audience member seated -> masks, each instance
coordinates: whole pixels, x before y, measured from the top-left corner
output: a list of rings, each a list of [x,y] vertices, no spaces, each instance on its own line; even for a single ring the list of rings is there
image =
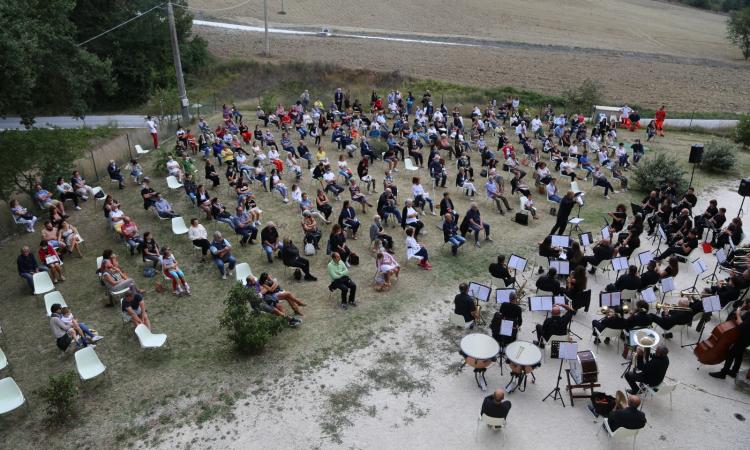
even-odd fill
[[[130,320],[134,327],[143,324],[150,330],[152,329],[151,324],[146,309],[145,302],[141,293],[135,293],[129,290],[125,295],[122,302],[122,314]]]
[[[173,293],[178,296],[185,294],[189,295],[191,294],[190,287],[186,281],[184,275],[184,273],[179,267],[176,259],[172,253],[170,247],[164,247],[162,251],[163,254],[162,259],[162,270],[165,276],[171,280]]]
[[[103,338],[103,336],[94,333],[85,323],[77,321],[73,315],[69,307],[61,307],[60,313],[61,315],[60,319],[67,325],[71,325],[75,330],[79,336],[84,336],[89,338],[90,342],[97,342]]]
[[[59,255],[52,245],[46,241],[42,240],[39,245],[38,256],[40,261],[47,269],[50,273],[53,283],[57,283],[61,281],[65,281],[65,278],[62,272],[62,262]]]
[[[262,272],[258,279],[258,282],[260,286],[260,294],[263,299],[269,303],[274,304],[278,304],[279,301],[285,300],[297,316],[303,316],[302,312],[299,308],[307,305],[298,299],[291,293],[283,290],[275,279],[265,272]]]
[[[154,206],[156,209],[158,215],[162,218],[170,218],[179,217],[180,215],[176,213],[173,209],[171,204],[157,192],[154,197],[155,201]]]
[[[415,237],[416,235],[416,230],[411,227],[407,227],[405,231],[406,235],[407,260],[412,257],[419,257],[420,259],[419,266],[426,270],[431,270],[432,266],[428,260],[428,252],[422,245],[418,243]]]
[[[343,203],[341,212],[339,213],[338,223],[342,228],[346,229],[350,229],[352,233],[352,239],[356,241],[357,237],[356,235],[360,225],[360,223],[356,216],[356,212],[354,208],[350,206],[349,200],[345,200]]]
[[[38,219],[38,218],[31,213],[28,209],[24,208],[17,199],[12,199],[10,203],[10,208],[14,218],[15,222],[26,225],[26,229],[28,233],[34,233],[34,226]]]
[[[207,232],[204,226],[199,222],[197,218],[193,218],[190,222],[190,226],[188,229],[188,236],[193,246],[200,248],[202,253],[201,262],[205,262],[205,258],[208,252],[210,245],[210,243],[207,238]]]
[[[31,252],[29,246],[23,246],[20,254],[17,258],[17,269],[20,276],[25,279],[32,293],[34,292],[33,275],[40,272],[48,271],[47,268],[39,265],[35,257]]]
[[[251,306],[254,310],[274,315],[285,318],[291,327],[295,327],[301,324],[301,320],[297,318],[288,316],[287,315],[282,305],[278,304],[278,299],[271,295],[261,295],[262,288],[259,282],[250,274],[246,279],[245,288],[254,290],[257,295],[251,302]],[[267,291],[267,286],[265,288]]]
[[[309,261],[305,258],[300,256],[299,251],[290,238],[285,238],[283,241],[283,245],[279,253],[284,265],[288,267],[298,268],[301,269],[304,274],[304,279],[308,281],[317,281],[317,278],[310,274],[309,267]]]
[[[65,352],[72,342],[75,342],[77,350],[91,345],[92,349],[96,347],[93,343],[89,343],[84,334],[76,327],[71,323],[66,323],[63,321],[62,308],[60,304],[56,303],[50,307],[51,314],[50,317],[50,327],[53,335],[56,340],[56,344],[61,351]]]
[[[265,227],[261,231],[261,238],[263,250],[269,263],[273,263],[273,256],[274,252],[280,249],[281,245],[279,241],[279,234],[274,222],[269,221]]]
[[[101,278],[105,285],[109,293],[120,291],[126,289],[133,293],[143,293],[144,291],[137,288],[134,280],[118,267],[110,260],[105,260],[103,263],[103,269],[101,273]]]
[[[452,214],[446,213],[444,217],[442,229],[443,229],[444,242],[451,244],[451,251],[453,256],[456,256],[459,248],[467,241],[463,236],[458,235],[458,230]]]
[[[224,239],[220,231],[216,231],[213,235],[213,239],[209,248],[213,258],[214,263],[217,267],[223,280],[227,280],[227,276],[225,264],[228,264],[228,270],[231,275],[233,273],[236,263],[236,258],[231,254],[232,247],[228,240]]]
[[[331,252],[331,261],[327,264],[327,269],[331,282],[327,288],[332,292],[338,288],[341,292],[341,308],[346,310],[348,306],[357,306],[356,299],[356,285],[353,280],[349,277],[348,269],[338,252]]]
[[[142,242],[140,245],[140,250],[143,262],[150,261],[155,269],[161,262],[161,251],[159,246],[153,237],[152,233],[148,231],[144,233]]]
[[[386,251],[379,251],[376,256],[375,262],[378,272],[375,277],[376,289],[381,291],[389,289],[391,286],[391,278],[394,277],[398,278],[400,271],[400,266],[394,256],[390,253]]]
[[[370,227],[369,233],[370,241],[374,243],[377,240],[381,241],[384,247],[387,251],[391,252],[393,248],[393,238],[389,235],[384,232],[384,228],[382,224],[381,216],[377,215],[373,217],[373,222]]]

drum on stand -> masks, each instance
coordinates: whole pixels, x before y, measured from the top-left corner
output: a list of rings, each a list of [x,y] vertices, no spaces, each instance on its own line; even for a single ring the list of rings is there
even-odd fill
[[[590,383],[596,383],[598,380],[598,368],[595,355],[589,350],[586,350],[577,352],[577,359],[569,361],[570,369],[570,374],[577,384]]]

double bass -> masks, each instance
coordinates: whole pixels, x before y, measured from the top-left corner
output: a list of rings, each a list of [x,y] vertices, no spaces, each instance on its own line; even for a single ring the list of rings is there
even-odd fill
[[[736,310],[730,315],[730,319],[716,326],[712,331],[710,336],[695,347],[694,352],[699,362],[706,365],[714,365],[722,363],[726,358],[730,347],[740,339],[740,332],[733,316],[748,308],[748,304]]]

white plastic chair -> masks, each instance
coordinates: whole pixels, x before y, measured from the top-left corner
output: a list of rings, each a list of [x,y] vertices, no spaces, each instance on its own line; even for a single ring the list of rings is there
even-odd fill
[[[62,295],[59,291],[54,291],[44,295],[44,301],[45,309],[47,317],[51,317],[51,311],[50,309],[53,304],[58,303],[62,307],[66,307],[68,306],[65,301]]]
[[[417,171],[420,169],[416,166],[415,166],[411,158],[408,157],[404,159],[404,166],[407,171]]]
[[[613,432],[610,428],[607,419],[604,419],[603,426],[607,433],[610,438],[623,437],[633,437],[633,449],[635,449],[635,445],[636,439],[640,429],[629,429],[622,427],[618,428]]]
[[[598,329],[594,328],[594,332],[598,338],[602,341],[607,338],[613,339],[617,339],[617,349],[619,352],[620,335],[621,337],[622,330],[609,328],[605,328],[603,331],[599,331]],[[597,350],[599,345],[597,344]]]
[[[149,150],[144,150],[141,145],[137,144],[134,147],[136,151],[137,155],[144,155],[149,153],[151,151]]]
[[[172,176],[171,175],[166,178],[168,187],[173,190],[178,189],[183,187],[183,184],[179,182],[177,178],[174,176]]]
[[[40,295],[55,290],[55,287],[52,281],[48,272],[42,271],[33,274],[34,295]]]
[[[248,263],[241,263],[236,265],[235,270],[235,275],[236,281],[244,285],[247,277],[253,274]]]
[[[8,361],[6,356],[4,352],[0,348],[0,370],[1,370],[8,366]]]
[[[582,192],[579,188],[577,181],[573,181],[572,183],[571,181],[571,190],[576,194],[580,192]]]
[[[527,196],[521,195],[519,199],[519,211],[527,215],[529,214],[529,211],[525,209],[526,201],[527,203],[528,199]]]
[[[485,414],[480,415],[480,421],[484,422],[488,427],[497,430],[502,428],[505,426],[506,420],[505,418],[497,418],[488,416]]]
[[[163,346],[167,338],[167,334],[153,334],[150,329],[143,324],[139,324],[135,329],[135,333],[139,340],[141,347],[145,349],[152,348],[159,348]]]
[[[102,201],[102,202],[106,199],[106,195],[104,191],[101,187],[97,186],[92,188],[91,193],[95,200],[97,200],[93,203],[96,204],[100,201]],[[103,195],[98,196],[96,195],[100,193]]]
[[[449,320],[450,324],[459,327],[467,329],[473,324],[473,321],[466,322],[464,317],[461,315],[453,312],[449,312]]]
[[[0,414],[4,414],[13,411],[25,403],[25,399],[21,390],[13,378],[9,377],[0,380]]]
[[[95,351],[93,347],[86,347],[77,351],[75,354],[76,367],[80,377],[84,381],[92,379],[105,372],[106,368],[101,361]]]
[[[645,395],[652,398],[659,396],[664,396],[669,395],[670,405],[670,410],[672,410],[672,394],[677,386],[677,384],[667,384],[666,382],[662,382],[659,386],[652,387],[646,384],[641,385],[642,390]]]
[[[174,217],[171,221],[173,234],[177,235],[188,234],[188,229],[182,217]]]

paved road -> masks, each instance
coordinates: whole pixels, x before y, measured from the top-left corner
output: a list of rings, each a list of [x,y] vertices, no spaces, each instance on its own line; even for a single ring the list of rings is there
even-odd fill
[[[36,117],[34,127],[39,128],[47,127],[74,128],[106,126],[110,126],[120,128],[145,128],[145,115],[97,115],[95,116],[88,116],[83,119],[63,116],[50,116]],[[5,118],[0,118],[0,130],[11,129],[25,129],[20,122],[20,117],[7,117]]]

